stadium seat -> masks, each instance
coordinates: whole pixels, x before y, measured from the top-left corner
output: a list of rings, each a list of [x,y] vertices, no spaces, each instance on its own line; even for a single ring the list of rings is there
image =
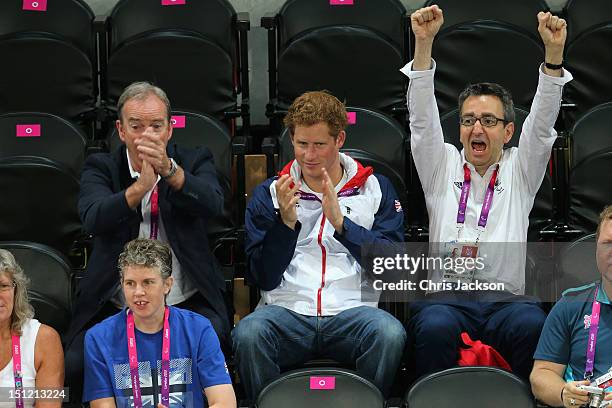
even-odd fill
[[[528,33],[503,23],[494,21],[479,21],[471,23],[461,24],[441,30],[434,42],[432,57],[436,62],[435,88],[439,111],[443,114],[457,107],[457,97],[468,84],[482,82],[493,82],[498,83],[510,91],[517,106],[530,106],[537,87],[538,75],[538,68],[545,59],[541,41],[535,39]],[[521,57],[508,60],[508,55],[520,55]],[[498,61],[508,61],[502,64]],[[483,63],[485,61],[496,63]]]
[[[516,27],[529,33],[536,39],[540,38],[537,30],[538,24],[536,15],[541,11],[547,11],[550,9],[544,0],[517,0],[510,2],[503,1],[479,0],[463,0],[460,2],[453,0],[428,0],[424,6],[437,5],[443,10],[444,16],[444,29],[452,26],[482,20],[492,20],[502,22]]]
[[[9,113],[0,116],[0,159],[18,156],[33,156],[45,158],[63,165],[78,177],[85,159],[86,145],[85,136],[80,128],[65,120],[52,114],[40,113]]]
[[[266,386],[260,393],[254,405],[258,408],[276,408],[281,407],[304,408],[318,407],[323,408],[352,408],[356,407],[371,408],[384,408],[384,400],[380,390],[369,381],[357,375],[354,371],[332,368],[311,368],[296,370],[286,373]]]
[[[405,112],[406,79],[398,70],[408,59],[407,47],[408,19],[405,9],[399,0],[360,1],[326,0],[287,0],[277,14],[268,14],[261,19],[262,27],[268,29],[269,77],[269,93],[270,101],[267,111],[269,117],[283,116],[287,108],[296,97],[307,91],[326,89],[348,105],[378,109],[386,113]]]
[[[405,397],[406,406],[410,408],[446,408],[467,407],[490,408],[536,408],[535,402],[528,385],[511,373],[498,368],[490,367],[456,367],[428,375],[420,379],[410,388]]]
[[[579,229],[585,233],[591,233],[595,231],[599,220],[599,215],[605,206],[612,203],[612,170],[612,149],[607,149],[593,154],[587,157],[575,165],[571,170],[569,180],[569,222],[571,226]]]
[[[558,249],[558,253],[555,278],[556,295],[557,299],[561,297],[562,293],[569,288],[578,287],[592,282],[601,278],[597,265],[596,258],[596,245],[595,234],[589,234],[571,242]]]
[[[584,112],[600,104],[612,101],[612,83],[609,79],[608,67],[612,62],[612,55],[608,52],[599,52],[599,50],[606,50],[612,42],[612,20],[583,32],[566,46],[565,59],[564,63],[575,79],[566,85],[564,92],[564,101],[574,108],[566,110],[566,121],[569,128],[574,120]]]
[[[39,321],[52,327],[62,334],[67,330],[71,313],[71,269],[68,259],[56,250],[48,246],[31,242],[19,241],[1,241],[0,247],[10,251],[14,256],[30,280],[30,285],[28,289],[30,301],[35,311],[35,316]]]
[[[566,18],[568,26],[567,44],[571,42],[582,33],[598,25],[612,22],[612,10],[610,4],[607,0],[568,0],[564,8],[564,14]]]
[[[107,20],[109,53],[105,71],[104,90],[102,96],[110,108],[115,107],[123,88],[135,81],[150,81],[165,90],[175,109],[196,111],[210,114],[221,120],[242,116],[243,126],[248,127],[249,122],[248,103],[248,74],[247,31],[249,27],[248,13],[237,14],[228,0],[191,1],[172,3],[168,0],[160,1],[138,0],[120,0],[112,10]],[[237,96],[240,92],[242,106],[238,107]]]
[[[597,106],[582,115],[575,123],[570,133],[571,137],[571,159],[572,167],[576,165],[586,157],[599,151],[612,148],[612,102],[608,102]]]
[[[79,181],[72,171],[58,163],[43,158],[31,157],[14,157],[0,160],[0,188],[3,198],[0,202],[0,240],[19,240],[36,242],[50,246],[67,255],[81,232],[81,224],[77,210],[77,198],[79,191]]]
[[[93,132],[92,127],[97,91],[97,54],[93,26],[94,14],[83,0],[50,0],[46,1],[24,0],[3,0],[0,4],[0,54],[5,62],[0,67],[0,113],[11,112],[46,112],[58,115],[80,125],[88,132]]]

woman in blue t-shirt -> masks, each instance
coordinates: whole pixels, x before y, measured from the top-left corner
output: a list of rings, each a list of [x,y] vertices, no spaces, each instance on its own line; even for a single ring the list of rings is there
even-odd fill
[[[225,361],[216,335],[209,321],[204,317],[192,312],[166,305],[165,298],[170,291],[173,280],[171,273],[172,257],[168,246],[155,240],[137,239],[127,244],[119,258],[122,288],[127,308],[91,328],[85,335],[85,365],[84,402],[90,401],[91,408],[110,407],[170,407],[202,407],[208,402],[210,407],[236,407],[236,401]]]

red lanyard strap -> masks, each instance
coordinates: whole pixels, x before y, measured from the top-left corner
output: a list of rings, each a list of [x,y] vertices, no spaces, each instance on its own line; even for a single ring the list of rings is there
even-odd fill
[[[12,355],[13,365],[14,379],[16,394],[15,392],[16,406],[18,408],[24,408],[23,397],[23,378],[22,373],[21,358],[20,337],[14,334],[11,336],[12,342]]]
[[[128,309],[127,320],[127,328],[128,350],[130,372],[133,392],[134,408],[142,408],[142,398],[139,379],[137,349],[136,344],[134,319],[132,311]],[[164,315],[162,350],[161,373],[161,403],[168,408],[169,405],[169,378],[170,356],[170,341],[169,318],[169,307],[166,305]]]
[[[150,239],[157,239],[158,232],[159,216],[159,210],[158,199],[159,195],[158,190],[158,184],[156,184],[153,189],[150,200],[151,201],[150,210],[150,220],[151,218],[150,227]]]
[[[465,218],[471,185],[471,172],[466,162],[463,167],[464,173],[464,181],[461,189],[461,193],[457,215],[457,224],[461,226],[465,223]],[[478,223],[478,226],[484,229],[487,224],[489,214],[492,204],[494,193],[494,189],[499,169],[499,165],[497,165],[492,175],[488,185]]]

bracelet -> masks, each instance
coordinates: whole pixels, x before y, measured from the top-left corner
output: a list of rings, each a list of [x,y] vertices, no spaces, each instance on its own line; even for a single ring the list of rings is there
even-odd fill
[[[172,158],[170,158],[171,166],[171,168],[168,174],[164,176],[160,176],[164,179],[167,179],[175,175],[178,169],[178,167],[174,159]]]
[[[558,64],[554,64],[546,62],[545,63],[545,67],[552,70],[559,70],[563,68],[563,63]]]

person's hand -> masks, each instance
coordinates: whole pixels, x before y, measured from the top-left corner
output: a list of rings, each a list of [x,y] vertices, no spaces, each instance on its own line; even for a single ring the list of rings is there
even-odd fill
[[[278,179],[275,186],[276,188],[276,194],[279,206],[280,215],[282,220],[289,228],[294,229],[297,221],[297,214],[296,205],[300,197],[298,192],[301,186],[300,182],[294,184],[292,177],[286,174]]]
[[[567,382],[564,386],[562,394],[562,398],[563,406],[567,408],[575,408],[584,405],[588,403],[588,392],[584,390],[577,388],[578,385],[590,385],[590,380],[579,381]]]
[[[157,408],[169,408],[167,407],[161,403],[158,403]]]
[[[134,184],[138,185],[143,193],[143,196],[147,192],[153,189],[157,181],[157,175],[155,171],[151,165],[147,160],[143,160],[141,167],[140,175],[137,180]]]
[[[171,168],[171,163],[166,152],[166,142],[161,136],[150,131],[146,131],[140,138],[135,141],[139,157],[142,161],[150,163],[156,174],[163,176],[167,175]]]
[[[539,12],[537,16],[538,22],[538,31],[545,46],[546,58],[546,62],[554,64],[562,64],[563,52],[567,35],[567,25],[565,20],[548,12]]]
[[[444,22],[442,10],[436,5],[433,5],[428,7],[422,8],[411,14],[411,27],[417,41],[423,41],[432,42],[435,36]]]
[[[325,168],[322,168],[323,178],[322,184],[323,190],[322,205],[323,213],[333,226],[337,233],[341,233],[343,228],[344,216],[341,211],[337,195],[335,191],[335,187]]]

